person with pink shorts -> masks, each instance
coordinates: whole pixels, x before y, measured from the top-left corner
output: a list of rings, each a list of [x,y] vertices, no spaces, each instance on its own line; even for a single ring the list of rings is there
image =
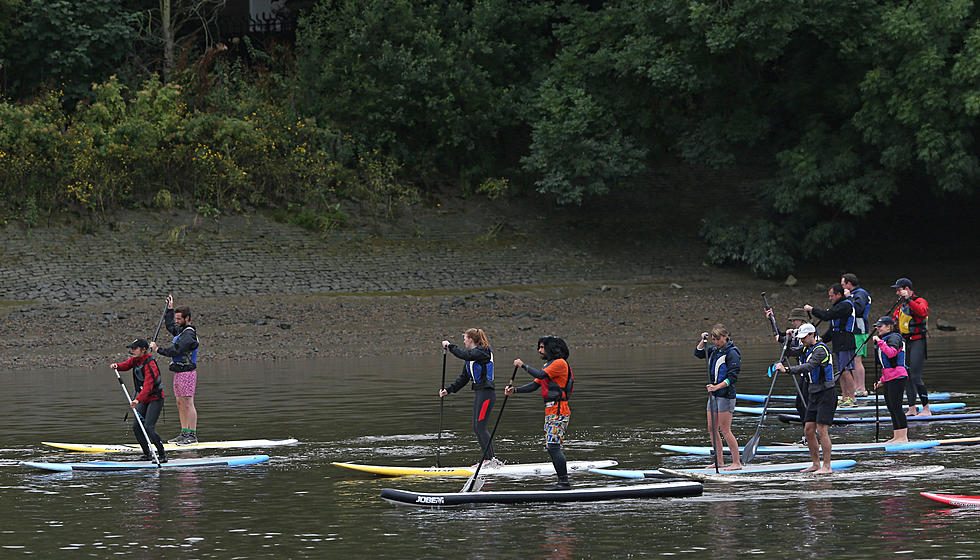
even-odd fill
[[[150,343],[152,350],[160,355],[171,357],[169,368],[174,374],[173,387],[177,402],[181,428],[180,434],[168,442],[179,445],[198,444],[197,431],[197,413],[194,403],[197,375],[197,355],[199,340],[195,328],[190,324],[191,314],[189,307],[173,308],[173,295],[168,295],[165,316],[166,329],[174,336],[172,347],[158,347],[155,341]]]

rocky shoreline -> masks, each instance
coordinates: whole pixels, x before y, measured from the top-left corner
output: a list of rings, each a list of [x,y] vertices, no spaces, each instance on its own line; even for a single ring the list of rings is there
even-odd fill
[[[445,206],[419,213],[384,231],[363,229],[319,235],[256,214],[209,221],[177,214],[128,213],[115,216],[102,231],[83,234],[67,225],[25,231],[11,225],[0,232],[0,349],[7,369],[14,371],[56,367],[96,367],[121,358],[123,344],[135,337],[152,337],[167,293],[173,293],[178,305],[189,305],[203,341],[201,360],[288,359],[329,356],[371,356],[438,352],[439,341],[472,326],[484,327],[499,350],[525,348],[541,334],[560,334],[577,347],[631,347],[685,343],[716,322],[724,322],[742,341],[766,338],[760,293],[766,291],[781,320],[793,305],[826,303],[826,285],[849,266],[826,262],[800,273],[796,286],[755,278],[749,272],[704,266],[705,249],[692,228],[670,232],[583,218],[582,214],[542,215],[465,201],[450,211]],[[977,333],[980,297],[969,263],[920,264],[917,269],[896,271],[886,264],[865,263],[854,267],[880,307],[894,298],[889,286],[899,274],[914,278],[917,290],[930,301],[933,316],[958,326],[954,333],[935,331],[935,336],[959,336]],[[495,215],[516,214],[514,220],[481,221],[492,210]]]

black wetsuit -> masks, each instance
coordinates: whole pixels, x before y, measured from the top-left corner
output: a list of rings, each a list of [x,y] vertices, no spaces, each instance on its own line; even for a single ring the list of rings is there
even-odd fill
[[[447,347],[453,355],[466,361],[461,374],[455,381],[444,389],[451,393],[455,393],[471,381],[474,393],[473,410],[473,429],[479,441],[484,458],[489,459],[495,457],[488,426],[490,415],[496,400],[493,376],[493,358],[491,349],[478,346],[472,349],[467,349],[451,344]]]

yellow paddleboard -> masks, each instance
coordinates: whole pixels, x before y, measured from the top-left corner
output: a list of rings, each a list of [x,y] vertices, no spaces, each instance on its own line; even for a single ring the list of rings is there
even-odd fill
[[[286,439],[265,439],[201,442],[194,444],[181,445],[165,443],[164,448],[169,451],[201,449],[219,449],[272,447],[295,444],[299,441],[290,437]],[[75,452],[106,453],[141,453],[141,447],[137,444],[81,444],[50,442],[40,442],[44,445]]]

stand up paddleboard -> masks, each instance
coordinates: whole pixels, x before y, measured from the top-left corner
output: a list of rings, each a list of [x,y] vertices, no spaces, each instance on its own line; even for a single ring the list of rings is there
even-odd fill
[[[260,439],[201,442],[193,444],[180,445],[169,443],[164,443],[164,448],[169,451],[186,450],[211,449],[258,448],[264,448],[298,444],[298,439],[288,438],[286,439]],[[48,442],[40,442],[44,445],[70,451],[98,453],[142,453],[141,447],[137,444],[83,444]]]
[[[752,464],[744,465],[741,471],[720,471],[724,474],[731,475],[783,472],[798,472],[812,465],[812,462],[806,462],[775,464]],[[658,470],[632,470],[610,469],[590,469],[592,473],[623,478],[635,479],[650,478],[674,478],[677,476]],[[837,470],[852,467],[857,463],[853,460],[835,460],[830,463],[833,470]],[[677,472],[709,474],[715,474],[715,470],[712,466],[704,468],[673,469]]]
[[[654,498],[700,496],[704,488],[699,482],[687,481],[676,481],[635,485],[581,488],[559,491],[536,490],[480,492],[422,493],[387,488],[382,490],[381,497],[394,504],[427,507],[447,507],[476,504],[514,504],[538,502],[587,502],[633,498]]]
[[[892,444],[880,443],[865,443],[833,444],[833,452],[860,452],[881,451],[892,452],[931,448],[941,444],[941,440],[922,441]],[[809,454],[809,448],[801,445],[772,445],[768,446],[759,446],[756,451],[756,455],[769,454],[790,454],[794,453]],[[664,444],[660,448],[667,450],[687,454],[708,456],[712,454],[712,448],[708,446],[684,446]],[[723,453],[729,456],[731,451],[727,448],[723,448]],[[743,452],[744,447],[738,449]],[[971,440],[974,438],[963,438]]]
[[[907,417],[907,422],[931,422],[954,421],[975,420],[980,419],[980,413],[963,413],[961,414],[929,415],[930,416],[911,416]],[[890,419],[886,414],[878,419],[874,417],[835,417],[832,423],[837,424],[872,423],[878,422],[890,424]],[[780,414],[778,417],[781,422],[788,423],[802,423],[798,414]]]
[[[468,477],[474,475],[475,467],[401,467],[366,465],[351,463],[333,462],[335,466],[356,471],[382,476],[463,476]],[[488,464],[480,469],[480,475],[495,476],[544,476],[556,474],[552,463],[510,464],[505,464],[495,467]],[[567,468],[569,472],[586,472],[594,468],[604,468],[617,465],[617,461],[609,460],[598,461],[567,461]]]
[[[685,477],[702,482],[747,482],[798,481],[802,482],[813,481],[834,480],[842,478],[872,479],[877,480],[884,478],[909,477],[916,477],[945,470],[943,465],[926,465],[919,467],[866,471],[837,470],[828,474],[820,474],[795,472],[789,473],[763,473],[747,476],[737,476],[730,472],[723,472],[719,474],[712,472],[707,474],[678,471],[662,468],[660,470],[667,473]]]
[[[745,394],[739,393],[736,398],[752,402],[764,403],[766,399],[767,395],[761,394]],[[930,402],[937,400],[948,400],[953,397],[951,393],[946,392],[942,393],[929,393],[928,397]],[[788,401],[792,402],[796,400],[796,395],[773,395],[769,397],[770,402],[777,401]],[[872,395],[861,397],[856,397],[857,401],[865,402],[869,401],[874,402],[876,396]]]
[[[930,410],[936,412],[962,408],[966,407],[966,403],[954,402],[952,403],[930,403]],[[838,407],[835,414],[845,414],[856,413],[875,412],[875,406],[842,407]],[[799,412],[793,407],[780,407],[770,406],[765,410],[767,414],[787,414],[794,415]],[[758,416],[762,414],[764,409],[763,407],[741,407],[737,406],[734,410],[740,413]],[[887,408],[883,402],[877,409],[887,417]]]
[[[944,494],[940,493],[920,492],[923,497],[948,505],[972,508],[980,508],[980,496]]]
[[[20,465],[52,471],[115,471],[161,469],[195,468],[225,466],[231,467],[254,464],[270,460],[269,455],[251,455],[249,456],[236,456],[184,459],[173,459],[159,465],[152,461],[97,461],[77,463],[58,463],[21,461]]]

